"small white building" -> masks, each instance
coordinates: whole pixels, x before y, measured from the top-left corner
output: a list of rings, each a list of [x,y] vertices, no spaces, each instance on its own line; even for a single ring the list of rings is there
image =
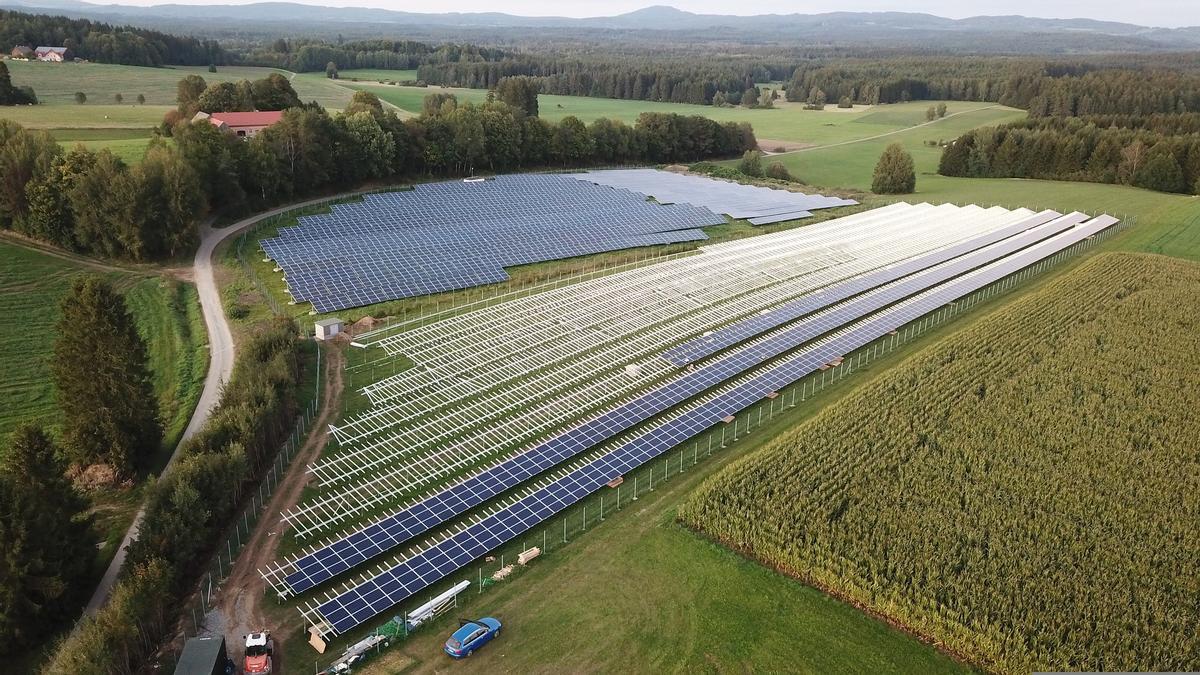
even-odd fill
[[[341,319],[332,318],[315,322],[315,338],[318,340],[327,340],[332,339],[341,333],[343,329],[343,323]]]

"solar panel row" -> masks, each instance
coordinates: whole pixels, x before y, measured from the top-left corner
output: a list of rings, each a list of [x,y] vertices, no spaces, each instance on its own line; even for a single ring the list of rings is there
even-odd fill
[[[537,487],[533,491],[450,536],[310,608],[305,615],[331,634],[343,633],[412,596],[447,575],[528,530],[613,480],[677,445],[681,441],[819,369],[834,358],[850,352],[942,306],[1001,279],[1106,229],[1118,221],[1103,215],[1031,246],[1005,255],[973,271],[950,279],[939,273],[935,285],[903,301],[852,321],[829,337],[764,370],[734,383],[658,426],[629,439],[607,453]]]
[[[663,352],[662,356],[674,365],[682,367],[801,317],[821,307],[908,275],[932,265],[947,261],[965,253],[981,248],[1055,219],[1059,214],[1052,211],[1043,211],[1030,218],[972,239],[865,274],[848,282],[830,287],[756,315],[741,320],[715,331],[680,344]],[[1075,212],[1056,221],[1064,228],[1086,220],[1086,214]]]
[[[370,195],[361,203],[334,205],[330,214],[301,217],[298,226],[281,229],[277,237],[261,241],[264,252],[282,268],[293,300],[311,302],[317,311],[326,312],[399,298],[459,289],[507,280],[505,267],[643,246],[699,241],[707,238],[700,228],[724,223],[724,219],[708,210],[686,204],[662,205],[647,201],[643,195],[581,182],[562,175],[515,175],[475,183],[449,182],[421,185],[411,190]]]
[[[765,337],[616,407],[526,452],[485,469],[416,504],[297,559],[294,563],[295,571],[285,577],[285,583],[295,593],[302,592],[400,544],[585,451],[721,383],[863,315],[872,312],[952,276],[963,273],[1074,225],[1080,219],[1069,215],[945,262],[927,261],[923,271],[889,283],[852,300],[832,305],[840,299],[835,291],[826,297],[826,310],[805,321]],[[851,281],[852,295],[862,292],[858,281]]]
[[[702,176],[681,174],[651,169],[595,171],[574,175],[580,180],[626,189],[648,195],[663,203],[685,203],[704,206],[717,213],[723,213],[738,219],[748,219],[751,224],[762,225],[810,217],[813,210],[858,204],[853,200],[802,193],[716,180]]]

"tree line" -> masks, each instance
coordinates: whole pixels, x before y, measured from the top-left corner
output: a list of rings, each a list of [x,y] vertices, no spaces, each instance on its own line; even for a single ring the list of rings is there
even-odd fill
[[[323,40],[280,38],[242,53],[241,62],[246,65],[276,67],[299,72],[318,72],[326,69],[328,63],[334,63],[338,69],[368,68],[405,70],[432,63],[495,61],[510,54],[506,50],[469,44],[451,43],[435,45],[409,40],[361,40],[334,44]]]
[[[942,58],[895,57],[884,60],[868,59],[842,59],[799,64],[791,75],[786,94],[789,101],[805,102],[814,90],[822,91],[827,99],[864,104],[894,103],[917,100],[964,100],[993,102],[1029,110],[1030,117],[1170,113],[1200,110],[1200,75],[1190,71],[1167,68],[1168,61],[1054,61],[984,57]]]
[[[0,43],[6,51],[17,45],[35,47],[43,45],[67,47],[74,56],[95,62],[142,66],[185,65],[201,65],[225,63],[229,56],[216,41],[175,35],[133,26],[119,26],[83,19],[0,10]]]
[[[279,319],[257,326],[248,340],[240,347],[234,371],[218,406],[204,428],[182,446],[171,472],[151,486],[138,539],[130,548],[121,579],[114,588],[107,604],[94,617],[82,619],[76,630],[59,644],[44,672],[55,674],[136,672],[174,630],[180,604],[190,591],[198,570],[213,553],[214,542],[262,476],[292,428],[300,406],[298,388],[306,359],[295,325],[290,319]]]
[[[601,55],[590,58],[560,58],[522,54],[499,60],[449,62],[423,65],[418,68],[418,79],[427,83],[458,87],[490,89],[507,77],[524,76],[535,78],[542,92],[551,94],[698,104],[712,104],[715,96],[737,104],[746,90],[753,88],[755,83],[785,78],[791,71],[790,65],[747,59],[697,59],[679,60],[660,56],[648,59]]]
[[[1191,113],[1184,115],[1112,116],[1057,118],[1036,118],[997,127],[981,128],[967,132],[944,148],[938,173],[949,176],[1033,178],[1123,184],[1167,192],[1200,194],[1200,114]]]
[[[661,163],[736,156],[757,144],[749,124],[719,123],[703,117],[660,113],[644,113],[634,126],[602,118],[587,125],[572,116],[553,124],[502,101],[460,105],[453,96],[432,96],[420,118],[402,120],[369,92],[357,92],[344,112],[334,116],[315,104],[289,107],[278,122],[251,139],[236,138],[203,121],[192,123],[187,114],[213,101],[241,110],[239,90],[259,102],[258,96],[293,100],[285,77],[268,78],[265,85],[204,84],[202,79],[191,75],[180,84],[179,107],[165,129],[175,143],[154,139],[140,165],[128,166],[106,149],[94,152],[81,146],[67,152],[45,132],[26,130],[10,120],[0,120],[0,226],[81,253],[139,261],[164,259],[189,251],[196,243],[197,225],[207,212],[241,214],[302,196],[351,187],[367,181],[408,176],[456,176],[480,172],[638,162]],[[505,85],[500,92],[518,104],[532,100],[527,88]]]

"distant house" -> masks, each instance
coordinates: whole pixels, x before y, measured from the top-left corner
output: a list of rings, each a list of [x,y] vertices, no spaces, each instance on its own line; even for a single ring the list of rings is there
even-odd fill
[[[263,129],[279,121],[283,115],[283,111],[270,111],[206,113],[202,111],[196,113],[192,120],[193,122],[206,121],[222,130],[240,137],[248,138],[254,136]]]
[[[18,59],[34,59],[34,51],[31,47],[20,45],[13,47],[11,54],[11,58]]]
[[[54,62],[62,62],[68,60],[69,56],[69,50],[65,47],[59,47],[39,46],[34,51],[35,56],[39,61]]]

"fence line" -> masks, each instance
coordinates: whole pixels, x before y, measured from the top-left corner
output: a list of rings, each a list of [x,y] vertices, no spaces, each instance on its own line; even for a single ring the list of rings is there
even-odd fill
[[[189,602],[190,624],[185,618],[182,636],[185,639],[203,632],[205,616],[214,608],[213,598],[222,583],[228,576],[237,558],[249,541],[257,524],[265,514],[265,508],[296,455],[303,446],[311,425],[320,407],[321,350],[318,346],[316,350],[316,386],[313,398],[299,414],[289,436],[280,447],[273,460],[239,515],[227,530],[225,536],[200,579],[194,599]]]

